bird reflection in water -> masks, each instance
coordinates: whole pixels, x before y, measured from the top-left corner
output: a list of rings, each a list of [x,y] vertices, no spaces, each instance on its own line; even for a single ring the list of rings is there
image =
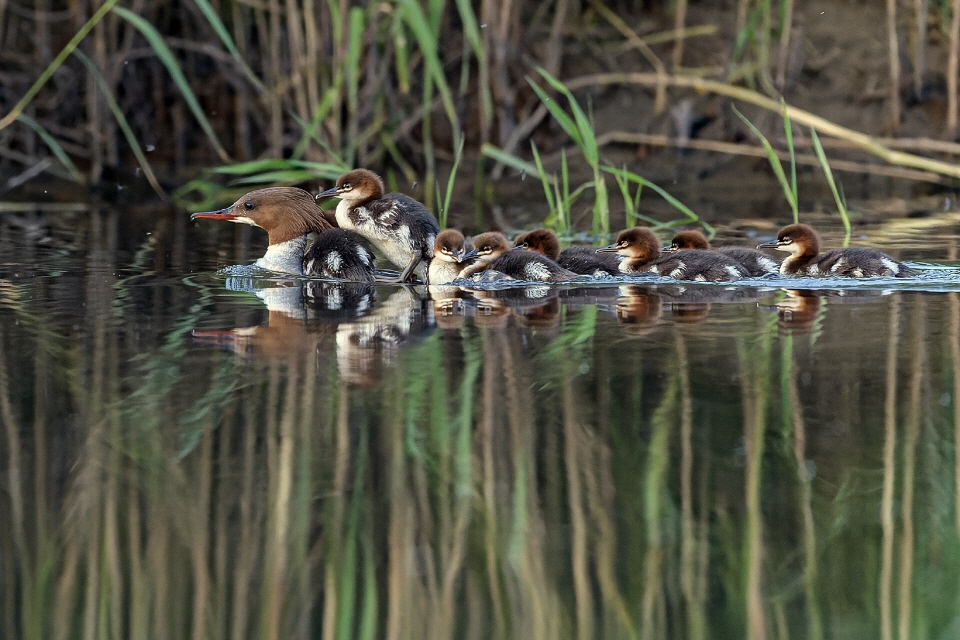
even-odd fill
[[[429,336],[434,327],[431,301],[425,295],[425,287],[402,286],[384,300],[372,313],[340,324],[336,334],[336,349],[338,366],[342,379],[359,384],[369,384],[377,380],[383,368],[393,364],[401,348],[418,342]]]
[[[365,283],[313,281],[279,283],[248,278],[228,278],[227,288],[255,293],[268,308],[267,324],[223,330],[194,330],[193,337],[197,343],[214,345],[240,355],[248,361],[292,361],[311,353],[318,357],[335,352],[341,380],[366,386],[376,381],[384,365],[392,363],[400,347],[419,341],[433,329],[433,315],[422,287],[403,286],[379,302],[375,286]]]
[[[616,302],[616,315],[619,322],[629,333],[636,335],[646,335],[654,331],[662,314],[662,307],[661,296],[653,291],[651,287],[640,285],[624,285],[619,287],[619,296]]]
[[[777,314],[778,327],[781,333],[791,333],[806,334],[811,332],[813,326],[820,316],[822,309],[821,298],[827,292],[810,290],[784,290],[786,296],[779,300],[773,305],[760,305],[765,309],[776,310]]]
[[[878,298],[890,295],[894,291],[885,289],[863,290],[841,289],[814,289],[810,290],[784,289],[785,296],[779,299],[772,305],[760,305],[761,309],[776,310],[778,317],[778,327],[782,333],[806,334],[815,331],[826,315],[828,304],[862,304],[865,298]]]

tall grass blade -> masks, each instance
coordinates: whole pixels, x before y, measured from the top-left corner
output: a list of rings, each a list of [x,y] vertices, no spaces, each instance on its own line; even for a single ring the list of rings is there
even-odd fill
[[[791,180],[790,184],[793,197],[792,203],[793,207],[794,223],[799,223],[799,203],[797,181],[797,175],[795,149],[793,139],[792,125],[787,107],[785,102],[781,97],[781,112],[784,126],[786,143],[788,152],[791,162]]]
[[[540,87],[529,77],[526,79],[534,91],[547,108],[550,113],[567,134],[571,137],[576,145],[582,149],[583,145],[580,132],[574,120]]]
[[[153,189],[164,200],[168,199],[166,192],[161,188],[143,151],[121,108],[114,98],[106,80],[97,67],[81,50],[77,49],[73,52],[81,61],[94,79],[123,134],[143,171],[146,178]]]
[[[115,7],[114,12],[135,26],[147,40],[160,60],[166,68],[180,91],[188,106],[223,162],[230,162],[230,157],[220,143],[211,125],[177,62],[175,57],[156,28],[140,16],[123,7]]]
[[[32,101],[43,86],[62,65],[79,44],[115,5],[118,0],[106,0],[103,4],[77,32],[31,86],[26,93],[14,106],[9,113],[0,120],[0,130],[4,129],[15,121],[27,105]]]
[[[345,157],[346,163],[352,166],[356,164],[357,152],[356,146],[358,137],[359,124],[358,119],[359,107],[360,67],[362,46],[364,38],[365,18],[364,10],[359,7],[353,7],[350,11],[348,23],[347,60],[346,66],[345,83],[347,90],[348,133],[346,142],[347,146]]]
[[[538,67],[537,70],[546,81],[556,90],[566,97],[575,121],[578,134],[577,143],[589,163],[594,167],[599,163],[599,150],[592,124],[568,88],[561,82],[548,73],[545,69]],[[553,115],[554,110],[550,109]]]
[[[47,130],[29,116],[22,113],[16,118],[32,129],[41,139],[60,162],[69,172],[74,180],[79,182],[83,180],[83,176],[72,162],[63,148]]]
[[[458,169],[462,157],[465,140],[465,136],[461,134],[460,140],[454,155],[454,161],[449,174],[447,181],[445,194],[442,199],[439,196],[439,186],[437,186],[438,192],[438,203],[442,203],[438,215],[438,220],[441,228],[446,228],[450,204],[452,197]]]
[[[536,165],[516,157],[489,143],[484,143],[480,150],[481,154],[505,165],[524,173],[535,175],[540,174]],[[550,176],[545,176],[541,178],[546,180],[551,184],[555,183],[556,179]]]
[[[452,127],[455,139],[460,135],[460,126],[454,105],[451,91],[447,83],[438,49],[438,43],[437,39],[429,27],[429,23],[420,6],[416,0],[399,0],[398,4],[407,26],[414,34],[422,54],[426,73],[432,80],[440,94],[442,104]]]
[[[851,235],[851,225],[848,212],[845,201],[840,192],[834,178],[823,148],[820,142],[815,129],[812,126],[810,130],[812,143],[818,160],[826,178],[835,199],[845,230],[844,247],[849,246]]]
[[[544,168],[535,142],[531,141],[531,148],[536,166],[538,176],[541,182],[548,205],[551,213],[556,212],[557,202],[553,196],[553,190],[550,181],[546,179],[547,174]]]
[[[208,0],[192,0],[194,2],[229,52],[240,66],[243,71],[251,82],[260,93],[266,90],[263,84],[246,62],[238,50],[229,32],[217,13]]]
[[[622,176],[624,179],[642,186],[648,187],[664,198],[667,203],[686,216],[687,220],[678,220],[666,222],[655,222],[655,226],[660,227],[669,227],[678,226],[682,224],[697,223],[701,225],[709,234],[713,234],[713,228],[690,209],[676,198],[654,183],[632,172],[612,167],[604,166],[602,170],[615,176]]]
[[[785,197],[794,213],[795,220],[798,219],[798,206],[796,194],[795,178],[794,177],[793,188],[788,182],[779,158],[769,141],[736,107],[732,107],[735,114],[749,127],[752,132],[760,141],[768,157],[768,160],[780,184]],[[795,162],[791,147],[791,156],[795,176]]]

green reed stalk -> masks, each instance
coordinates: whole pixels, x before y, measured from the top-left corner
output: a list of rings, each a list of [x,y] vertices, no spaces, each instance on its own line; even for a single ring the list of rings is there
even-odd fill
[[[438,219],[441,229],[447,228],[448,216],[458,169],[462,157],[465,139],[462,133],[460,139],[454,154],[454,161],[447,180],[446,190],[442,199],[440,198],[439,185],[436,186],[437,193],[438,213]]]
[[[160,185],[140,145],[121,108],[114,98],[106,80],[97,67],[81,50],[77,49],[73,52],[81,61],[90,73],[101,92],[117,123],[129,145],[153,190],[164,200],[168,199],[167,195]]]
[[[751,131],[760,141],[767,155],[769,163],[777,178],[784,194],[793,212],[795,222],[799,221],[797,190],[796,179],[796,162],[792,139],[791,126],[785,105],[782,111],[785,129],[787,135],[791,166],[792,181],[788,182],[779,158],[768,139],[734,106],[733,111],[748,127]]]
[[[595,193],[594,204],[593,229],[594,234],[601,233],[605,235],[609,233],[609,200],[605,181],[603,177],[600,162],[599,147],[592,123],[578,103],[570,90],[543,68],[538,67],[537,71],[551,87],[566,98],[572,117],[540,87],[528,76],[527,81],[555,119],[580,150],[593,172],[593,181],[587,184],[593,188]]]
[[[643,188],[643,184],[638,184],[636,194],[631,197],[630,190],[630,181],[623,174],[628,172],[626,165],[620,170],[624,173],[614,174],[614,175],[624,201],[625,215],[625,227],[628,228],[635,226],[640,218],[639,207]]]
[[[63,64],[70,55],[89,33],[116,4],[117,0],[107,0],[80,29],[47,67],[19,101],[14,106],[9,113],[0,120],[0,130],[4,129],[15,121],[26,107],[36,96],[39,91],[53,75]]]
[[[32,118],[24,113],[20,113],[16,119],[22,122],[32,129],[41,139],[60,162],[68,171],[73,179],[79,182],[82,180],[82,175],[70,159],[66,152],[51,134],[43,127]]]
[[[810,127],[811,139],[816,155],[835,200],[845,229],[844,247],[848,247],[851,237],[851,225],[848,212],[845,201],[839,188],[835,180],[824,150],[817,135],[815,128]]]
[[[210,141],[222,162],[231,162],[230,157],[220,143],[210,123],[189,84],[175,57],[155,27],[142,17],[123,7],[115,7],[114,12],[132,24],[146,39],[171,76],[192,113]]]

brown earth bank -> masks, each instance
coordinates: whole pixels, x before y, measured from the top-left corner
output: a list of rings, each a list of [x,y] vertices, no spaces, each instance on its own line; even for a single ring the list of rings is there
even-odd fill
[[[734,113],[735,106],[779,147],[783,148],[783,126],[779,114],[711,93],[667,88],[662,106],[654,86],[590,83],[594,74],[649,72],[658,66],[671,75],[725,80],[776,97],[834,123],[875,136],[948,140],[946,71],[948,68],[950,17],[931,7],[926,21],[916,21],[912,7],[900,6],[898,16],[899,122],[893,119],[894,94],[890,91],[890,44],[882,2],[818,1],[795,3],[788,31],[780,29],[775,10],[768,29],[755,23],[763,20],[762,2],[693,2],[682,19],[690,35],[681,44],[671,34],[677,16],[662,3],[563,3],[524,6],[502,17],[507,26],[480,22],[480,30],[498,30],[491,41],[493,109],[485,120],[477,71],[456,103],[466,141],[450,222],[466,227],[527,227],[541,222],[549,214],[539,179],[524,173],[499,169],[479,152],[481,143],[502,147],[529,161],[531,140],[543,155],[548,173],[559,173],[560,155],[565,150],[571,165],[571,184],[579,185],[593,176],[560,126],[549,114],[537,114],[540,102],[525,80],[542,64],[561,80],[579,83],[575,98],[590,115],[607,165],[623,167],[659,184],[711,223],[754,218],[780,221],[790,216],[781,190],[765,158],[682,147],[710,140],[758,149],[756,137]],[[114,62],[118,102],[167,190],[221,162],[134,31],[113,27],[132,44],[116,48],[129,59]],[[149,186],[113,122],[101,112],[92,121],[78,97],[65,97],[71,86],[81,95],[83,67],[71,58],[27,109],[63,146],[89,180],[108,198],[146,198]],[[221,43],[206,29],[195,27],[195,46],[182,46],[187,76],[232,160],[289,156],[299,135],[294,119],[282,119],[279,140],[271,139],[268,124],[275,122],[250,105],[261,99],[222,61]],[[444,183],[451,158],[452,128],[436,98],[429,124],[411,115],[392,132],[396,154],[358,145],[355,159],[392,176],[401,190],[432,200],[435,174]],[[941,210],[955,200],[950,195],[923,200],[952,186],[865,172],[836,171],[851,208],[875,219]],[[35,171],[38,161],[57,168],[48,151],[20,122],[0,131],[0,199],[41,199],[54,193],[54,200],[83,197],[83,189],[51,181],[49,171]],[[30,62],[49,58],[75,29],[75,23],[53,20],[46,43],[34,42],[33,47],[7,32],[6,41],[22,45],[2,57],[15,64],[1,93],[5,114],[39,72]],[[833,200],[818,166],[801,166],[798,170],[801,211],[834,209]],[[831,162],[851,161],[882,168],[882,163],[844,143],[824,139]],[[343,135],[321,133],[302,157],[314,161],[329,161],[330,153],[319,143],[343,142]],[[460,77],[460,52],[451,42],[441,41],[445,72],[454,83]],[[661,220],[678,216],[650,191],[644,196],[640,211]],[[377,114],[345,101],[326,129],[351,123],[351,117]],[[391,76],[359,78],[362,99],[375,100],[371,81],[392,98]],[[580,228],[588,228],[592,205],[589,192],[574,205],[572,219]],[[169,41],[184,35],[160,9],[153,19]],[[124,66],[152,64],[140,84],[126,80]],[[610,179],[612,226],[623,218],[621,202]],[[280,86],[285,98],[272,106],[295,110],[296,88]],[[11,30],[27,26],[26,10],[8,12]],[[805,129],[795,125],[799,153],[811,154]],[[372,41],[361,71],[378,72]],[[451,39],[463,47],[464,34],[448,14]],[[418,60],[411,60],[411,78],[417,84],[424,74]],[[416,100],[401,94],[397,107],[416,111]],[[258,72],[268,61],[249,58]],[[41,43],[49,49],[46,57],[35,54]],[[651,41],[638,45],[631,33]]]

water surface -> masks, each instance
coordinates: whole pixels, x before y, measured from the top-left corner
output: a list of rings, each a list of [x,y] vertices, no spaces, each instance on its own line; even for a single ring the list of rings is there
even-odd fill
[[[960,481],[960,277],[953,267],[930,269],[916,281],[764,280],[727,287],[650,281],[475,291],[307,282],[218,269],[256,259],[263,247],[247,228],[200,227],[179,213],[92,210],[7,216],[0,224],[0,520],[0,633],[7,638],[869,638],[952,637],[958,632]],[[948,258],[909,252],[907,258]]]

